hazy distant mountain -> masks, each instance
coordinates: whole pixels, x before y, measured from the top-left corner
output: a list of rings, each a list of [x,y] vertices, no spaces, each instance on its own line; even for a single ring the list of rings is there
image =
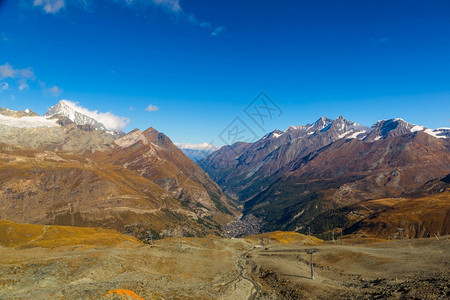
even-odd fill
[[[178,143],[174,143],[177,147],[181,149],[185,155],[192,159],[195,162],[205,158],[215,151],[216,151],[221,148],[219,147],[211,144],[205,143],[200,144]]]
[[[397,197],[414,189],[432,179],[450,173],[450,140],[446,137],[448,133],[447,129],[432,130],[397,119],[379,121],[369,129],[340,117],[334,121],[322,116],[316,123],[300,126],[292,126],[283,131],[275,130],[253,144],[239,143],[221,148],[199,163],[225,190],[234,194],[244,203],[244,215],[252,214],[263,219],[267,230],[284,229],[300,229],[317,215],[325,211],[368,199],[387,197]]]

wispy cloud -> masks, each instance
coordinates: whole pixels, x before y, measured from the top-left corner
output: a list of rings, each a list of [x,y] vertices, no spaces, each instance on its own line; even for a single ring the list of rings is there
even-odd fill
[[[213,36],[217,36],[222,32],[226,30],[226,27],[222,26],[218,26],[220,27],[216,27],[213,32],[212,31],[210,35]]]
[[[181,6],[180,0],[110,0],[111,2],[122,3],[129,7],[138,7],[153,6],[158,7],[172,14],[175,14],[178,18],[200,27],[212,30],[210,34],[212,36],[216,36],[225,30],[225,26],[219,26],[215,27],[209,22],[201,21],[193,14],[185,12]],[[66,0],[33,0],[33,6],[38,7],[48,14],[55,14],[57,13],[66,7]],[[91,11],[89,2],[85,0],[79,0],[70,2],[71,5],[78,3],[80,5],[87,11]]]
[[[178,0],[151,0],[155,5],[159,5],[167,8],[174,12],[179,12],[182,10]]]
[[[34,0],[33,5],[33,6],[42,8],[43,11],[47,13],[54,14],[58,12],[65,7],[65,0]]]
[[[60,95],[63,91],[62,89],[55,85],[55,86],[52,87],[47,90],[51,93],[49,94],[51,94],[56,97]]]
[[[24,82],[21,82],[19,85],[19,90],[21,91],[30,89],[29,88],[29,87],[28,83]]]
[[[8,63],[3,64],[5,65],[0,65],[0,79],[9,78],[17,79],[18,78],[30,79],[34,79],[35,77],[33,70],[29,67],[24,69],[17,69],[12,66]]]
[[[15,71],[13,67],[7,63],[3,64],[5,65],[0,65],[0,79],[9,78],[14,78],[15,74]]]
[[[15,68],[11,65],[8,63],[3,64],[5,65],[0,65],[0,80],[3,79],[11,79],[17,82],[19,90],[21,91],[26,90],[29,88],[28,82],[29,80],[33,80],[37,79],[33,71],[30,67],[23,69],[19,69]],[[7,82],[8,86],[9,88],[9,84]]]
[[[84,107],[80,106],[78,102],[74,102],[69,100],[63,100],[64,102],[77,111],[102,123],[108,130],[120,130],[124,129],[127,124],[128,124],[130,120],[128,118],[117,116],[111,113],[112,112],[101,113],[96,110],[92,111]]]
[[[212,29],[211,36],[218,36],[219,33],[225,30],[224,26],[213,27],[211,23],[199,20],[194,14],[190,14],[185,12],[182,8],[180,4],[179,0],[122,0],[129,6],[140,3],[141,4],[152,4],[164,8],[165,10],[175,14],[179,17],[195,25],[205,28]]]
[[[379,38],[372,38],[368,39],[368,42],[372,44],[379,45],[384,44],[390,42],[390,38],[388,37],[383,37]]]
[[[11,87],[16,88],[20,91],[25,91],[29,89],[31,83],[37,81],[39,85],[42,89],[45,92],[55,96],[59,96],[62,92],[61,88],[56,86],[48,87],[45,82],[37,79],[35,74],[32,68],[30,67],[22,69],[16,68],[6,62],[6,63],[0,66],[0,80],[5,80],[1,86],[5,87],[7,83],[8,90]]]
[[[150,104],[150,106],[149,104],[145,110],[145,111],[152,112],[160,110],[158,109],[160,108],[154,105]]]
[[[6,82],[1,82],[0,85],[0,92],[1,92],[5,91],[9,89],[9,84]]]
[[[3,33],[0,34],[0,39],[5,42],[10,42],[10,39]]]

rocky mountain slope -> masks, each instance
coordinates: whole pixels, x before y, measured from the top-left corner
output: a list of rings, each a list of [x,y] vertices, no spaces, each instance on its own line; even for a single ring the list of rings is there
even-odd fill
[[[266,230],[286,229],[299,230],[321,213],[347,205],[370,199],[399,196],[412,191],[431,179],[448,174],[450,170],[450,142],[446,135],[447,129],[432,130],[397,119],[378,122],[369,129],[348,121],[341,117],[333,121],[323,117],[313,124],[305,126],[291,127],[284,131],[274,131],[253,144],[238,143],[221,149],[199,163],[225,190],[233,192],[244,204],[244,215],[253,215],[264,220]]]
[[[86,151],[104,150],[111,149],[111,143],[118,137],[101,130],[97,130],[90,125],[84,124],[78,124],[66,117],[61,115],[56,115],[49,118],[38,115],[30,110],[20,111],[16,111],[0,108],[0,142],[32,149],[54,151],[72,151],[77,152]]]
[[[96,226],[116,229],[123,232],[126,226],[130,225],[139,224],[150,229],[158,231],[178,226],[183,223],[188,224],[194,229],[199,229],[194,226],[198,218],[193,211],[181,203],[168,192],[151,181],[131,171],[119,166],[97,163],[89,159],[63,152],[54,152],[23,149],[2,144],[0,148],[0,218],[18,222],[38,224],[50,224],[80,226]]]
[[[222,223],[231,215],[236,214],[236,206],[222,191],[218,185],[210,179],[208,175],[182,152],[179,148],[174,145],[168,137],[152,128],[145,131],[135,130],[115,141],[115,146],[110,152],[97,152],[92,155],[93,159],[104,163],[122,166],[152,181],[169,192],[174,197],[192,209],[200,216],[212,216],[217,222]]]
[[[42,117],[35,114],[2,110],[0,114],[0,157],[0,218],[27,223],[85,226],[98,226],[136,232],[129,226],[158,231],[162,234],[170,234],[171,230],[181,225],[190,234],[202,234],[209,230],[217,230],[238,214],[236,206],[211,179],[164,135],[151,128],[144,132],[136,130],[120,138],[90,124],[77,124],[68,117],[57,114],[50,118]]]
[[[331,120],[326,117],[321,118],[312,124],[290,127],[284,131],[275,130],[256,142],[248,144],[240,143],[223,147],[205,159],[200,161],[199,165],[217,182],[221,185],[224,190],[243,199],[249,198],[253,192],[251,186],[258,185],[267,178],[278,172],[280,168],[287,165],[297,158],[305,156],[341,138],[355,138],[365,133],[368,128],[347,120],[341,116],[335,120]]]

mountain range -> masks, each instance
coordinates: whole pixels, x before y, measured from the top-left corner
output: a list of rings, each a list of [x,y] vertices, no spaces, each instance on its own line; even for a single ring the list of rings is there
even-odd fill
[[[143,231],[156,232],[160,235],[172,235],[180,227],[186,234],[201,235],[210,232],[218,232],[222,226],[240,214],[236,205],[206,173],[176,147],[168,137],[152,128],[142,131],[137,129],[127,134],[110,130],[98,120],[84,114],[63,100],[51,108],[43,117],[29,110],[15,111],[0,108],[0,218],[25,223],[104,227],[139,234]]]
[[[341,116],[334,120],[323,117],[311,124],[290,127],[283,131],[275,130],[253,143],[238,143],[223,147],[198,163],[223,189],[244,204],[244,216],[253,215],[264,221],[264,230],[304,230],[317,217],[326,212],[367,200],[391,197],[399,197],[418,189],[427,182],[450,173],[450,129],[442,128],[434,130],[408,123],[401,119],[382,120],[368,128],[347,120]]]
[[[208,144],[175,144],[164,134],[151,127],[145,130],[136,129],[126,134],[105,124],[93,114],[87,112],[70,101],[62,100],[41,116],[30,110],[16,111],[0,107],[0,218],[16,222],[112,228],[147,240],[150,232],[158,236],[170,236],[182,232],[189,235],[203,235],[209,232],[221,233],[225,227],[245,236],[247,226],[254,232],[261,230],[292,230],[305,232],[311,230],[325,238],[333,228],[340,228],[347,234],[391,236],[398,226],[406,227],[405,233],[412,237],[424,236],[431,230],[444,233],[450,231],[450,207],[448,175],[450,171],[450,128],[430,129],[398,119],[382,120],[369,127],[347,120],[341,116],[333,120],[323,116],[313,123],[270,132],[254,143],[239,142],[219,148]],[[397,217],[403,211],[423,219]],[[434,204],[425,209],[428,202]]]

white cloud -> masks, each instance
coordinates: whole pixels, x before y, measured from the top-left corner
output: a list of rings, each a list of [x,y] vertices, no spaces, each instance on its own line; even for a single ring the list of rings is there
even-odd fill
[[[109,130],[120,130],[124,129],[127,124],[128,124],[130,120],[128,118],[117,116],[111,113],[112,112],[101,113],[96,110],[92,111],[84,107],[80,106],[76,103],[68,100],[62,100],[72,108],[79,112],[100,122]]]
[[[174,143],[177,147],[181,149],[200,150],[214,151],[220,149],[220,147],[212,144],[206,143],[195,144],[187,143]]]
[[[191,14],[185,12],[181,6],[180,0],[110,0],[111,2],[120,3],[124,3],[128,6],[139,5],[152,5],[163,9],[171,13],[177,14],[179,18],[198,26],[203,28],[214,29],[210,34],[212,36],[218,36],[219,33],[225,30],[225,26],[219,26],[215,28],[211,25],[211,23],[198,20],[195,15]],[[33,6],[41,8],[47,13],[55,14],[66,7],[66,0],[34,0]],[[91,5],[85,0],[80,0],[76,1],[68,1],[69,4],[77,3],[83,7],[87,11],[92,12],[90,8]]]
[[[29,89],[29,85],[25,82],[21,82],[23,83],[20,83],[19,88],[20,91],[27,90]]]
[[[9,84],[6,82],[1,82],[0,85],[0,92],[1,92],[5,91],[9,89]]]
[[[212,25],[208,22],[203,22],[198,20],[193,14],[187,16],[187,20],[192,23],[201,27],[206,28],[212,28]]]
[[[35,80],[36,78],[34,71],[30,67],[22,69],[17,69],[8,63],[4,63],[6,64],[0,65],[0,80],[3,79],[11,79],[17,82],[19,91],[26,90],[29,88],[28,81],[31,80]]]
[[[220,27],[216,27],[213,32],[212,31],[210,35],[213,36],[217,36],[222,32],[226,30],[226,27],[222,26],[218,26]]]
[[[179,0],[122,0],[126,3],[124,4],[130,5],[139,3],[146,4],[152,4],[156,6],[160,6],[173,12],[181,12],[182,10],[180,5]]]
[[[55,86],[52,87],[47,90],[52,94],[52,95],[56,97],[60,95],[63,91],[63,90],[55,85]]]
[[[0,65],[0,79],[9,78],[14,78],[15,74],[15,72],[12,66],[7,63],[3,64],[5,65]]]
[[[42,7],[42,8],[44,12],[54,14],[58,12],[65,7],[65,0],[34,0],[33,5],[35,6]]]
[[[154,105],[150,104],[150,106],[149,104],[145,110],[149,112],[158,111],[159,109],[160,108]]]
[[[29,81],[35,81],[36,77],[32,68],[30,67],[22,69],[18,69],[14,67],[8,63],[4,63],[6,64],[0,65],[0,80],[5,79],[9,79],[9,83],[14,82],[16,84],[13,86],[17,86],[20,91],[28,90],[30,88]],[[55,96],[57,96],[61,94],[63,90],[59,87],[55,86],[48,88],[45,82],[38,80],[37,81],[44,92],[47,92]],[[10,84],[6,82],[0,86],[0,88],[10,87]]]
[[[173,11],[174,12],[179,12],[181,11],[181,7],[179,3],[179,0],[152,0],[152,2],[156,5],[160,5],[165,7]]]
[[[5,65],[0,65],[0,79],[9,78],[18,79],[16,78],[29,79],[34,79],[35,77],[33,70],[30,67],[25,69],[16,69],[8,63],[3,64]]]

